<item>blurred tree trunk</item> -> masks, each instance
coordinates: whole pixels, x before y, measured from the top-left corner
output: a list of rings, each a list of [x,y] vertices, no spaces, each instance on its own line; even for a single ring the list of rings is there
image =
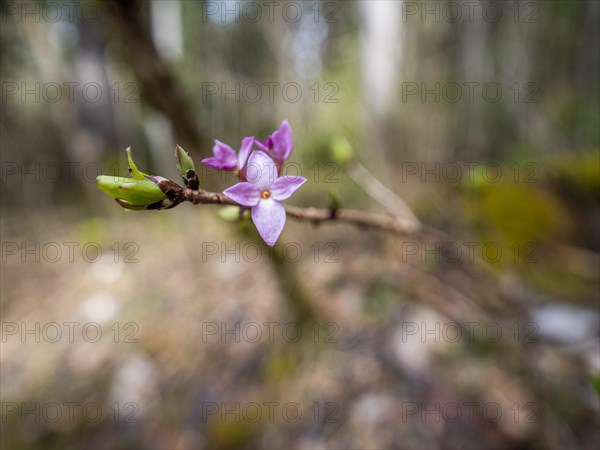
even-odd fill
[[[199,124],[194,121],[190,103],[186,100],[179,89],[174,75],[169,67],[160,57],[152,38],[150,10],[150,3],[146,1],[136,0],[125,2],[120,2],[116,0],[108,0],[110,8],[114,15],[113,20],[107,21],[106,34],[107,41],[113,33],[117,33],[122,39],[125,45],[126,56],[138,81],[142,98],[168,118],[171,124],[175,140],[186,149],[202,153],[204,148],[208,149],[209,140]]]

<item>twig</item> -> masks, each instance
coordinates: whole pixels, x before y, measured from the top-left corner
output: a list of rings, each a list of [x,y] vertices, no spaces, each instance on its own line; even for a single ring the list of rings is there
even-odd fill
[[[418,231],[422,230],[422,226],[414,222],[389,215],[348,209],[340,209],[334,210],[325,208],[301,207],[285,205],[287,215],[297,220],[310,222],[314,224],[319,224],[325,222],[345,222],[357,226],[367,228],[373,228],[399,234],[412,234]],[[183,189],[183,201],[188,201],[194,204],[212,204],[241,206],[222,194],[201,190]]]
[[[316,224],[331,221],[347,222],[356,226],[367,228],[374,228],[400,234],[411,234],[421,229],[420,225],[410,221],[389,215],[348,209],[338,209],[333,214],[331,209],[321,209],[310,207],[304,208],[286,205],[286,211],[289,216],[295,219],[303,221],[309,221]]]

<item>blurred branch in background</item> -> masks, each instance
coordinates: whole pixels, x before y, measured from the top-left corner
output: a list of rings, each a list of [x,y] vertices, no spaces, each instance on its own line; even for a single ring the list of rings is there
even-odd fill
[[[401,216],[416,224],[420,224],[420,222],[414,213],[402,199],[398,195],[388,188],[359,162],[353,162],[348,169],[348,175],[358,184],[375,200],[386,208],[390,213]]]

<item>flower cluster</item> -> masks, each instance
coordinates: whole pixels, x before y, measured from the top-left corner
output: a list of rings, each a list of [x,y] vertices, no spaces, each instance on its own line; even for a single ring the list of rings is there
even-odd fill
[[[249,137],[244,138],[237,153],[228,145],[216,140],[213,150],[214,156],[203,160],[204,164],[216,170],[233,171],[241,181],[222,192],[239,205],[250,209],[252,219],[264,241],[270,246],[274,245],[283,230],[286,220],[286,210],[281,202],[291,197],[307,179],[299,176],[282,176],[284,163],[291,155],[294,145],[291,127],[285,119],[278,129],[264,141]],[[131,210],[159,210],[173,208],[187,199],[186,194],[206,192],[199,188],[199,181],[193,161],[187,152],[177,145],[175,152],[177,168],[184,181],[187,190],[170,180],[159,176],[146,174],[138,170],[133,161],[130,147],[127,150],[130,178],[102,175],[97,178],[98,187],[107,194],[112,197],[124,208]]]
[[[235,172],[240,181],[222,193],[239,204],[251,209],[251,217],[260,235],[269,246],[273,246],[283,230],[286,220],[286,213],[285,208],[281,202],[289,198],[305,183],[306,179],[300,176],[281,176],[285,161],[290,157],[294,146],[292,131],[288,121],[284,120],[277,131],[271,134],[264,142],[252,137],[243,138],[238,154],[228,145],[216,140],[213,150],[214,156],[203,160],[204,164],[214,169]]]

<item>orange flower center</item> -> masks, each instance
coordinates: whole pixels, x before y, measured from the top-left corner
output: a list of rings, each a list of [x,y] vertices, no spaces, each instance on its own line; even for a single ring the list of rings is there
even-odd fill
[[[270,198],[271,195],[269,191],[263,191],[261,194],[261,198],[263,199],[267,199]]]

